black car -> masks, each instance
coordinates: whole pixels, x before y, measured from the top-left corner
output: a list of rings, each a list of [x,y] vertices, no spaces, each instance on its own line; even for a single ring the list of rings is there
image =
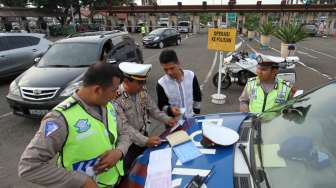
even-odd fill
[[[181,37],[178,31],[174,29],[170,28],[161,28],[154,30],[148,34],[148,35],[143,38],[143,46],[146,47],[157,47],[162,48],[168,45],[180,45],[181,41]]]
[[[81,85],[83,76],[85,72],[90,65],[95,63],[99,60],[105,60],[110,63],[116,63],[124,61],[142,63],[142,53],[131,37],[125,32],[111,31],[109,32],[93,32],[77,34],[72,35],[65,39],[57,41],[36,64],[16,78],[10,85],[9,92],[7,96],[7,100],[13,110],[14,114],[31,117],[39,117],[43,115],[59,103],[69,96]]]

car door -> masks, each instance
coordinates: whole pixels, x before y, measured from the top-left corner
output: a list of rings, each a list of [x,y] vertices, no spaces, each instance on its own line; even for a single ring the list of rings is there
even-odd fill
[[[171,33],[172,43],[175,44],[176,44],[178,39],[178,35],[175,29],[174,31],[172,28]]]
[[[168,29],[166,30],[162,33],[163,39],[164,44],[169,44],[170,43],[169,39],[170,41],[169,36],[169,30]]]
[[[2,70],[2,74],[10,74],[20,72],[27,69],[28,68],[33,64],[33,52],[31,51],[30,44],[26,39],[24,36],[6,36],[7,44],[7,50],[3,51],[6,53],[7,59],[6,64],[4,64],[4,68]]]
[[[42,56],[45,51],[45,50],[41,48],[43,48],[42,44],[40,47],[39,44],[40,46],[40,41],[41,39],[37,37],[31,36],[25,36],[25,38],[27,42],[30,45],[26,48],[30,48],[27,50],[30,50],[32,53],[32,61],[33,61],[35,57],[39,57]]]
[[[0,37],[0,75],[4,75],[6,71],[8,66],[10,65],[9,63],[8,56],[6,52],[8,51],[7,41],[5,37]]]

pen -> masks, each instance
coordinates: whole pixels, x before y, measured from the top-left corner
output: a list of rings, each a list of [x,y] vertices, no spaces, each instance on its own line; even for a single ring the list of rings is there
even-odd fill
[[[211,170],[210,171],[203,179],[203,181],[201,185],[203,184],[207,184],[210,178],[215,172],[214,171],[214,167],[216,166],[212,166]]]

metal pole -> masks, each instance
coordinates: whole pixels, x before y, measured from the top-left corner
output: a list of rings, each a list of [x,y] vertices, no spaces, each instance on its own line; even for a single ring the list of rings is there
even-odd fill
[[[224,52],[220,51],[219,56],[219,69],[218,73],[219,71],[218,79],[218,83],[217,94],[220,94],[221,88],[222,75],[223,59],[223,53]]]

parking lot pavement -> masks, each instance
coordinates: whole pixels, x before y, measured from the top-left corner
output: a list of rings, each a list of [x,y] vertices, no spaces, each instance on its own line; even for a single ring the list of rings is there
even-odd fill
[[[20,156],[26,146],[35,133],[39,126],[39,120],[32,120],[12,115],[5,99],[10,81],[0,83],[0,172],[0,176],[1,188],[13,187],[17,188],[36,187],[37,186],[24,182],[17,177],[17,164]],[[243,88],[233,84],[229,89],[221,91],[227,96],[226,104],[221,105],[212,104],[210,96],[218,91],[212,84],[212,77],[218,69],[218,64],[214,64],[215,52],[207,50],[207,32],[202,33],[188,37],[183,36],[182,44],[179,46],[171,46],[167,48],[176,50],[183,67],[194,71],[198,77],[199,81],[203,88],[202,114],[238,111],[239,109],[238,98]],[[307,67],[300,65],[297,66],[297,72],[298,76],[296,84],[298,88],[302,88],[306,91],[328,81],[328,79],[321,74],[325,72],[335,77],[336,62],[330,57],[325,57],[318,53],[312,51],[308,54],[318,57],[318,59],[308,58],[307,54],[298,54],[302,61]],[[146,49],[143,49],[145,63],[153,64],[149,79],[147,83],[149,93],[156,99],[156,95],[155,88],[157,80],[164,74],[160,66],[158,59],[161,49]],[[300,44],[299,49],[305,52],[304,48],[313,49],[330,55],[335,57],[336,54],[331,47],[336,45],[335,39],[326,40],[321,38],[310,38]],[[272,46],[275,50],[267,50],[261,52],[267,54],[280,55],[277,51],[280,47],[279,41],[272,39]],[[157,122],[154,122],[151,130],[154,134],[158,134],[163,130],[163,126],[155,126]],[[255,50],[260,51],[259,46],[257,41],[248,42],[249,46]],[[141,36],[136,33],[133,37],[141,44]],[[308,67],[316,68],[317,72]]]

